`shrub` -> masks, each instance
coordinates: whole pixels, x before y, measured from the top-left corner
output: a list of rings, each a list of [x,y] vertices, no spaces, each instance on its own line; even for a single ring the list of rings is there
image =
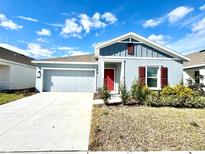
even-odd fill
[[[99,93],[101,96],[101,97],[106,105],[108,105],[108,99],[109,99],[111,95],[110,96],[110,91],[108,90],[106,85],[103,86],[103,87],[99,89]]]
[[[205,97],[201,97],[203,96],[199,97],[193,97],[189,99],[185,102],[184,106],[188,108],[204,108],[205,106]]]
[[[187,80],[188,87],[194,91],[198,92],[200,96],[205,96],[205,91],[203,89],[205,86],[203,83],[200,83],[194,82],[190,79]]]
[[[157,93],[151,93],[151,94],[147,96],[146,103],[144,103],[148,106],[153,106],[157,107],[161,106],[161,103],[159,101],[159,95],[158,97]]]
[[[131,97],[139,104],[144,104],[146,100],[148,95],[150,92],[150,91],[147,86],[145,86],[141,84],[137,81],[134,81],[131,88]]]
[[[125,85],[123,85],[120,87],[121,97],[123,104],[127,104],[128,102],[128,100],[130,96],[128,91],[127,90]]]
[[[160,104],[162,106],[182,107],[198,107],[203,106],[204,102],[203,98],[200,98],[198,92],[191,89],[191,88],[181,85],[183,84],[179,84],[173,87],[168,86],[162,89],[162,92],[161,90],[158,104]]]

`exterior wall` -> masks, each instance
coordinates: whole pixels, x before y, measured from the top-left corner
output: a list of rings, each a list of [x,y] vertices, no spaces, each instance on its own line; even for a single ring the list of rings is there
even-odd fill
[[[168,84],[170,85],[174,85],[179,83],[183,78],[183,63],[182,61],[178,61],[171,59],[149,59],[125,58],[120,59],[124,61],[124,73],[125,83],[129,91],[130,87],[131,89],[132,82],[136,79],[138,79],[138,70],[139,66],[144,66],[155,65],[163,66],[168,68]],[[103,61],[106,59],[101,57],[99,59],[99,75],[97,75],[101,78],[98,78],[98,88],[102,87],[103,83],[102,73],[103,65]],[[112,60],[114,61],[117,60],[113,58]]]
[[[31,66],[14,62],[0,60],[0,63],[4,65],[8,65],[9,69],[8,71],[7,69],[7,76],[6,74],[8,81],[7,79],[8,87],[4,89],[6,90],[11,89],[22,89],[35,87],[35,72],[36,70],[34,66]]]
[[[201,84],[202,82],[205,86],[205,67],[201,68],[199,70],[200,75],[204,76],[203,77],[200,81]],[[204,87],[204,89],[205,89],[205,88]]]
[[[10,68],[10,89],[22,89],[35,87],[35,67],[31,67],[16,65],[11,65]]]
[[[156,57],[163,58],[170,58],[172,57],[158,50],[148,46],[144,44],[134,44],[134,55],[128,55],[127,43],[115,43],[115,44],[105,47],[101,49],[100,50],[100,56],[112,56],[129,57],[153,57],[158,58]]]
[[[10,67],[6,65],[0,65],[0,90],[3,89],[9,89],[9,85],[10,81],[9,83],[9,77]]]
[[[39,78],[38,79],[36,75],[36,89],[40,92],[43,90],[43,77],[44,79],[43,74],[44,76],[43,70],[45,69],[52,68],[53,70],[58,69],[66,69],[70,68],[75,69],[96,69],[97,71],[98,67],[97,65],[81,64],[37,64],[36,74],[37,76],[39,71],[41,72],[41,77]]]

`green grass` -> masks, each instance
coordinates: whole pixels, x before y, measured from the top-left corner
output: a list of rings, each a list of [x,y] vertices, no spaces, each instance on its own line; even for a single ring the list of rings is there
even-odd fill
[[[142,107],[132,106],[104,106],[94,106],[93,108],[91,129],[90,138],[90,144],[89,149],[92,151],[158,151],[167,150],[171,151],[176,150],[205,150],[205,109],[184,109],[165,107],[158,108],[141,106]]]
[[[13,93],[5,92],[0,92],[0,105],[2,105],[18,99],[25,98],[23,97],[29,96],[33,94],[32,92],[18,91],[20,92],[11,92]]]

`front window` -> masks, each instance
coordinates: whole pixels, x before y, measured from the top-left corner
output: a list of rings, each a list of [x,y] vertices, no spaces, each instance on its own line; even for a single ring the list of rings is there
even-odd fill
[[[147,73],[146,71],[147,75],[146,73],[147,79],[146,78],[147,83],[146,81],[148,87],[153,88],[158,88],[159,76],[158,78],[159,74],[158,76],[159,72],[159,67],[147,67]]]

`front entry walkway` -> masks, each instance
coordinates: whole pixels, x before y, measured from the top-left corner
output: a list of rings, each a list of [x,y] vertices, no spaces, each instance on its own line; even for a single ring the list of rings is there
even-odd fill
[[[35,95],[0,106],[0,153],[5,152],[19,153],[20,152],[26,153],[27,152],[39,152],[43,153],[48,152],[66,152],[73,151],[83,152],[88,150],[89,138],[90,123],[91,119],[92,101],[93,95],[92,93],[41,93]]]

